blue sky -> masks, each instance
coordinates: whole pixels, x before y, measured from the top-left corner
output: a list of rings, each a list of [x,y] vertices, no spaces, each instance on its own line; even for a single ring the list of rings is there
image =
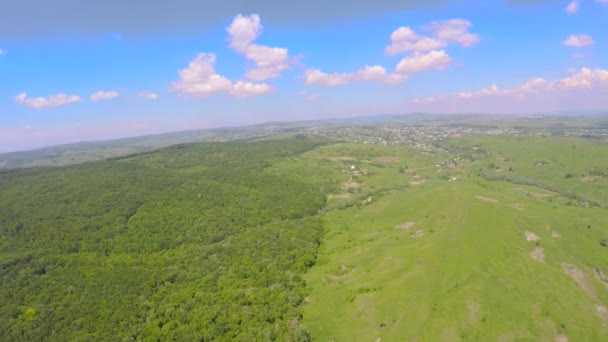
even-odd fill
[[[0,18],[0,153],[76,141],[105,139],[179,130],[255,123],[276,120],[298,120],[420,111],[453,113],[460,112],[518,113],[608,109],[608,1],[430,1],[422,8],[414,0],[397,5],[385,0],[350,2],[348,7],[311,0],[310,7],[290,9],[281,2],[267,1],[249,2],[246,8],[231,0],[211,14],[198,7],[210,2],[175,1],[176,10],[130,8],[120,1],[91,1],[93,8],[79,6],[67,0],[46,1],[24,0],[22,4],[7,5]],[[97,13],[88,20],[77,20],[90,12]],[[38,12],[26,10],[39,4]],[[137,23],[127,19],[137,15]]]

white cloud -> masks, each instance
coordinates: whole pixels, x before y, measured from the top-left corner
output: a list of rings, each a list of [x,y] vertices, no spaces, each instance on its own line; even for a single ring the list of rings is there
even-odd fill
[[[217,57],[211,53],[200,53],[190,63],[188,67],[179,71],[180,80],[171,84],[170,90],[198,97],[205,97],[219,93],[228,93],[237,96],[243,96],[268,93],[272,91],[272,87],[266,84],[259,84],[248,82],[239,81],[235,83],[221,75],[215,73],[214,66]]]
[[[442,50],[432,50],[425,54],[424,53],[416,52],[402,59],[396,66],[395,73],[404,74],[416,73],[428,70],[441,70],[451,63],[452,59]]]
[[[604,87],[608,87],[608,70],[598,69],[581,68],[580,70],[576,71],[569,70],[570,76],[562,79],[552,81],[548,81],[542,78],[535,78],[530,80],[519,86],[509,89],[499,89],[496,85],[473,93],[459,93],[458,96],[463,99],[469,99],[494,95],[497,96],[504,96],[525,97],[529,95],[552,92],[580,90],[599,89]]]
[[[148,91],[142,91],[137,94],[137,96],[138,98],[150,100],[155,100],[159,98],[158,94]]]
[[[572,0],[565,9],[565,11],[569,14],[574,14],[578,12],[579,8],[579,4],[578,0]]]
[[[251,95],[267,94],[273,91],[273,89],[270,85],[263,83],[255,83],[249,82],[239,81],[234,83],[232,89],[230,90],[230,94],[240,97],[245,97]]]
[[[2,49],[0,49],[0,56],[4,55],[5,53],[6,52]]]
[[[90,100],[94,102],[113,99],[119,96],[119,93],[115,91],[99,91],[90,95]]]
[[[564,42],[563,40],[563,45],[571,47],[585,47],[593,45],[595,43],[591,36],[584,34],[580,34],[582,35],[570,35]]]
[[[469,21],[461,19],[453,19],[445,21],[440,21],[432,22],[423,29],[432,33],[432,37],[423,36],[418,34],[409,27],[401,27],[391,33],[391,44],[385,48],[385,53],[389,55],[396,55],[401,53],[410,51],[417,52],[424,52],[446,47],[450,44],[457,44],[466,47],[470,47],[480,41],[477,35],[467,32],[472,25]]]
[[[336,73],[328,74],[316,69],[310,69],[305,72],[305,84],[310,85],[326,86],[328,87],[337,86],[359,81],[375,81],[390,84],[398,83],[407,79],[407,77],[403,75],[393,74],[387,74],[386,68],[379,66],[367,66],[355,72],[343,73]]]
[[[42,109],[46,108],[62,106],[80,101],[80,97],[75,95],[59,94],[54,95],[47,97],[39,97],[31,98],[26,96],[28,95],[24,92],[17,95],[15,99],[19,103],[28,107],[36,109]]]
[[[572,110],[590,110],[608,108],[608,97],[604,94],[608,93],[608,69],[596,69],[582,68],[567,76],[552,80],[541,78],[532,78],[515,87],[504,88],[494,85],[480,90],[436,95],[430,98],[410,100],[411,110],[419,110],[450,113],[461,112],[470,112],[503,113],[507,114]]]
[[[261,35],[263,28],[260,22],[260,17],[257,15],[244,16],[239,14],[234,19],[231,25],[226,29],[230,37],[230,47],[242,54],[248,59],[255,63],[255,67],[246,72],[246,77],[251,80],[260,81],[271,79],[279,77],[281,73],[289,69],[291,61],[289,56],[288,49],[254,44],[254,41]]]

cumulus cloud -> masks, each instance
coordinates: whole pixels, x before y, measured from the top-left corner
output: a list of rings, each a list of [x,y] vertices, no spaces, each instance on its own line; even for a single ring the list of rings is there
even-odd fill
[[[595,43],[593,39],[589,35],[583,34],[579,35],[570,35],[567,39],[563,41],[563,45],[571,47],[579,47],[577,48],[591,46]]]
[[[442,50],[432,50],[425,54],[425,53],[416,52],[402,59],[396,66],[395,72],[401,74],[407,74],[416,73],[429,70],[441,70],[451,63],[452,59]]]
[[[581,68],[581,69],[562,79],[552,81],[548,81],[542,78],[534,78],[517,87],[505,89],[500,89],[495,85],[485,89],[472,93],[459,93],[458,96],[464,99],[469,99],[494,95],[497,96],[512,96],[520,98],[531,95],[551,92],[570,91],[596,89],[603,89],[608,86],[608,70],[598,69]]]
[[[180,80],[171,84],[170,89],[172,91],[181,93],[197,97],[207,97],[214,94],[223,93],[228,93],[235,96],[244,96],[268,93],[272,91],[272,87],[266,84],[258,84],[249,82],[239,81],[235,83],[228,79],[216,73],[214,67],[216,60],[216,56],[211,53],[199,53],[190,63],[188,67],[179,71]]]
[[[139,98],[149,100],[155,100],[159,98],[159,95],[153,92],[147,91],[142,91],[137,94],[138,99]]]
[[[288,50],[284,48],[266,46],[254,44],[254,41],[261,35],[263,28],[260,22],[260,17],[254,14],[249,16],[244,16],[239,14],[234,19],[231,25],[226,29],[230,37],[230,47],[242,54],[249,60],[254,62],[255,67],[246,72],[246,78],[256,81],[261,81],[279,77],[281,73],[289,69],[291,63]]]
[[[578,0],[574,0],[570,2],[565,9],[566,13],[570,14],[574,14],[578,12],[579,8],[579,4]]]
[[[355,72],[341,73],[334,73],[328,74],[316,69],[310,69],[305,72],[305,83],[308,85],[314,85],[332,87],[360,81],[375,81],[390,84],[398,83],[407,79],[407,77],[403,75],[393,74],[388,74],[385,68],[380,66],[367,66]]]
[[[90,100],[94,102],[113,99],[119,96],[119,93],[115,91],[99,91],[90,95]]]
[[[571,110],[589,110],[605,108],[608,104],[608,99],[605,95],[608,91],[608,70],[602,69],[581,68],[570,74],[561,78],[550,80],[543,78],[532,78],[516,86],[502,88],[495,84],[483,89],[449,94],[435,95],[431,98],[410,100],[411,110],[419,110],[439,112],[455,112],[516,113],[523,113]]]
[[[17,95],[15,99],[18,103],[29,107],[35,109],[42,109],[46,108],[63,106],[71,103],[75,103],[80,101],[80,97],[75,95],[60,94],[52,95],[48,97],[28,97],[26,93],[24,92]]]
[[[400,27],[391,33],[391,44],[385,48],[385,53],[392,56],[405,52],[424,52],[446,47],[450,44],[457,44],[464,47],[470,47],[479,42],[479,37],[469,32],[469,30],[472,26],[471,22],[463,19],[452,19],[450,20],[433,22],[422,29],[431,33],[431,36],[424,36],[417,33],[409,27]]]

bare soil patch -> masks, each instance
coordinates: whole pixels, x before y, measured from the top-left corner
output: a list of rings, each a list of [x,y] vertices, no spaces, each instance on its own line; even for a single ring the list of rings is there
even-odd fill
[[[555,337],[555,342],[568,342],[568,337],[566,335],[560,334]]]
[[[525,235],[526,239],[528,242],[533,242],[538,241],[541,239],[537,235],[532,232],[528,231],[525,231]]]
[[[409,182],[410,185],[421,185],[425,183],[426,181],[427,180],[418,175],[415,175]]]
[[[577,284],[592,298],[596,298],[596,293],[589,280],[583,271],[574,265],[570,264],[564,264],[560,265],[564,271],[573,279],[574,279]]]
[[[603,273],[601,269],[595,268],[594,271],[597,280],[598,279],[608,290],[608,276]]]
[[[551,233],[551,237],[554,239],[556,239],[561,238],[561,234],[558,232],[554,231]]]
[[[420,237],[424,236],[424,231],[422,230],[417,230],[417,231],[410,234],[410,237],[415,238],[420,238]]]
[[[581,179],[582,181],[590,183],[596,182],[600,177],[596,176],[593,176],[589,175],[582,178]]]
[[[536,261],[543,263],[545,258],[544,249],[541,247],[535,247],[535,248],[530,254],[532,258]]]
[[[344,190],[354,189],[362,187],[361,186],[361,184],[356,182],[351,181],[347,181],[349,182],[346,182],[341,185],[341,189]]]
[[[413,227],[416,223],[417,222],[409,221],[407,222],[405,222],[395,227],[396,229],[407,230]]]
[[[480,304],[476,302],[472,301],[471,301],[467,303],[467,306],[469,314],[469,323],[471,324],[475,324],[480,321],[481,308]]]
[[[380,156],[373,159],[373,161],[377,163],[391,163],[398,162],[399,160],[398,158],[391,156]]]
[[[338,157],[326,157],[321,159],[335,162],[351,162],[356,161],[356,159],[352,157],[348,156],[342,156]]]
[[[602,319],[606,322],[608,322],[608,309],[607,307],[601,304],[596,304],[595,307],[598,313]]]
[[[478,199],[486,202],[497,203],[499,203],[499,201],[493,198],[486,197],[482,196],[474,196]]]

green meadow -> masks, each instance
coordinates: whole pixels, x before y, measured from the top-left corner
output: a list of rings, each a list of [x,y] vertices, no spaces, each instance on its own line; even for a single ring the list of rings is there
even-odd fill
[[[409,149],[358,145],[333,145],[322,149],[325,155],[341,162],[344,184],[353,183],[329,197],[352,202],[329,212],[323,217],[326,231],[317,262],[305,277],[310,287],[304,308],[304,324],[316,341],[447,341],[471,340],[488,341],[601,341],[608,335],[608,249],[600,243],[608,237],[608,213],[603,208],[581,205],[572,199],[540,187],[500,180],[487,180],[480,172],[506,173],[536,181],[548,188],[554,187],[599,200],[607,199],[606,179],[602,173],[608,171],[608,144],[565,138],[526,139],[486,137],[471,137],[444,142],[445,151],[434,154],[423,154]],[[596,174],[594,180],[589,179],[590,172]]]

